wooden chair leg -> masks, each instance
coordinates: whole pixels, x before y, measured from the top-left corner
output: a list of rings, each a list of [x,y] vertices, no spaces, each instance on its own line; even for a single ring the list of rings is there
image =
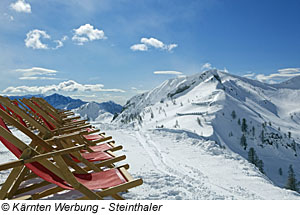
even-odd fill
[[[3,200],[6,198],[7,193],[11,187],[15,180],[17,178],[24,166],[20,166],[13,168],[13,169],[9,175],[5,182],[2,186],[1,190],[0,191],[0,199]]]
[[[24,166],[20,174],[17,178],[15,182],[12,187],[7,196],[8,199],[11,199],[14,195],[16,191],[17,191],[19,187],[22,182],[23,181],[24,181],[25,176],[28,174],[29,170]]]

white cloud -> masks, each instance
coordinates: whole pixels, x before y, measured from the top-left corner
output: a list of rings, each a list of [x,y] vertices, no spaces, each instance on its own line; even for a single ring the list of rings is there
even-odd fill
[[[57,43],[56,47],[52,48],[54,49],[57,49],[63,47],[63,42],[60,40],[54,40],[55,43]]]
[[[20,80],[56,80],[59,78],[51,77],[46,77],[32,76],[27,77],[23,76],[24,77],[19,77]]]
[[[280,69],[276,72],[278,73],[273,73],[269,75],[260,74],[256,75],[256,79],[262,82],[275,83],[286,80],[290,78],[297,77],[295,76],[300,76],[300,68],[283,68],[285,69]]]
[[[10,6],[11,9],[16,11],[17,12],[31,13],[31,5],[28,3],[24,1],[26,0],[18,0],[14,3],[11,3]]]
[[[3,17],[4,17],[10,21],[10,22],[14,21],[14,17],[11,15],[7,13],[3,13]]]
[[[251,72],[246,72],[248,73],[242,76],[248,78],[254,79],[253,78],[257,75],[255,73]]]
[[[282,74],[286,74],[299,73],[300,72],[300,68],[286,68],[282,69],[279,69],[278,72]]]
[[[29,31],[26,35],[25,43],[26,47],[36,49],[48,49],[48,45],[41,42],[41,38],[48,39],[52,38],[46,33],[47,32],[40,30],[37,29]]]
[[[130,48],[131,50],[136,51],[147,51],[148,49],[148,47],[144,44],[134,44],[136,45],[132,45]]]
[[[74,35],[72,38],[73,42],[74,40],[78,45],[82,45],[86,42],[90,41],[103,39],[107,39],[107,37],[105,35],[103,30],[101,30],[94,28],[95,27],[89,24],[86,24],[81,26],[77,29],[73,29],[74,31]]]
[[[166,50],[170,52],[175,48],[179,46],[176,44],[168,44],[170,45],[165,44],[161,41],[155,38],[141,38],[140,42],[142,43],[140,44],[135,44],[130,47],[132,51],[147,51],[150,47],[154,47],[154,48],[162,50]]]
[[[68,36],[63,36],[61,40],[54,40],[54,41],[57,45],[55,46],[57,47],[51,48],[55,50],[56,49],[63,47],[64,43],[63,45],[63,41],[66,41],[68,38]]]
[[[142,38],[141,41],[141,43],[144,43],[145,45],[152,46],[156,48],[160,48],[163,49],[165,45],[164,44],[164,43],[154,38],[148,38],[150,39],[144,38]]]
[[[26,34],[25,45],[27,48],[40,49],[49,49],[49,48],[48,44],[42,42],[41,39],[45,39],[50,40],[51,38],[52,37],[45,32],[47,31],[37,30],[39,29],[35,29],[30,31]],[[62,39],[58,40],[54,40],[53,42],[57,44],[55,45],[57,46],[50,48],[54,50],[62,47],[63,46],[63,42],[67,40],[68,38],[67,36],[63,36]]]
[[[169,44],[171,45],[167,45],[166,48],[168,51],[173,51],[171,50],[175,48],[178,47],[178,44]]]
[[[203,64],[201,68],[202,72],[204,70],[208,70],[212,69],[212,65],[211,64],[207,62],[208,63]]]
[[[41,75],[53,75],[57,73],[57,71],[55,70],[47,69],[39,67],[33,67],[29,69],[18,69],[14,71],[18,72],[22,72],[24,76],[28,76]]]
[[[54,92],[119,92],[123,93],[126,91],[119,89],[105,89],[103,84],[98,84],[93,85],[87,84],[81,84],[76,82],[72,80],[68,80],[70,81],[65,81],[60,83],[56,85],[36,86],[27,86],[9,87],[4,90],[3,89],[3,93],[24,94],[30,93],[37,94],[44,94]]]
[[[12,72],[17,72],[22,73],[22,76],[18,78],[21,80],[56,80],[59,78],[54,77],[57,73],[57,71],[55,70],[48,69],[37,67],[33,67],[29,69],[17,69]]]
[[[154,71],[154,74],[158,74],[171,75],[181,75],[184,73],[177,71]]]

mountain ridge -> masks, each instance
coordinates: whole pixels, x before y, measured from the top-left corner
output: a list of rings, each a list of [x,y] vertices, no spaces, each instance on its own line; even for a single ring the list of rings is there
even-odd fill
[[[295,87],[299,78],[290,79],[288,83],[295,88],[287,88],[279,84],[268,84],[216,70],[210,70],[195,75],[170,79],[146,93],[135,96],[128,101],[119,115],[113,122],[122,126],[132,126],[137,128],[152,129],[160,128],[177,130],[179,129],[194,133],[200,136],[214,141],[221,146],[239,154],[254,164],[276,184],[282,187],[286,186],[288,165],[296,166],[299,162],[300,152],[298,131],[300,130],[300,103],[295,98],[300,97],[300,89]],[[255,160],[248,159],[251,153],[255,153]],[[299,178],[300,172],[296,169],[296,174]],[[278,173],[279,169],[283,170],[282,175]]]

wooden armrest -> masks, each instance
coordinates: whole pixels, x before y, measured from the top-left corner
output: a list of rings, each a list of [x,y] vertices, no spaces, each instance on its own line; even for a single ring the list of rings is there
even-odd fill
[[[0,171],[23,165],[27,163],[37,162],[44,159],[61,155],[67,154],[87,148],[86,147],[86,145],[80,145],[78,146],[72,147],[65,149],[59,150],[52,152],[47,153],[33,156],[32,158],[26,159],[19,159],[19,160],[6,163],[0,165]]]

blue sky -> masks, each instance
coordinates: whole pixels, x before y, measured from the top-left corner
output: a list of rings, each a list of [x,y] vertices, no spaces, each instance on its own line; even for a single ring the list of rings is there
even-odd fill
[[[124,104],[131,96],[153,88],[166,79],[179,75],[190,75],[211,68],[225,69],[234,74],[242,75],[270,83],[298,75],[300,71],[300,2],[296,0],[200,0],[66,0],[0,0],[0,94],[29,94],[44,93],[49,94],[56,92],[86,100],[104,101],[111,100]]]

